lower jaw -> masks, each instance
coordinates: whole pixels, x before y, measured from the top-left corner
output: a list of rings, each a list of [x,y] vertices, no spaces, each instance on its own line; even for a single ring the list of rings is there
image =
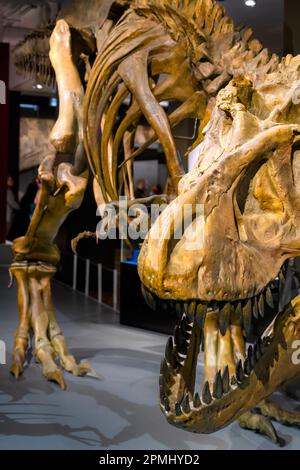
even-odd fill
[[[203,331],[196,322],[191,323],[184,313],[175,330],[174,338],[169,338],[166,347],[165,357],[161,363],[160,380],[160,399],[161,409],[169,423],[192,432],[205,433],[213,432],[229,424],[239,416],[240,410],[247,406],[247,394],[242,393],[251,383],[254,370],[258,367],[263,355],[272,348],[272,333],[261,338],[253,344],[249,345],[243,359],[239,359],[234,365],[234,373],[231,373],[232,364],[226,366],[212,375],[212,369],[205,367],[204,379],[201,384],[197,379],[200,367],[199,360],[202,356],[201,349],[209,342],[205,335],[205,327]],[[204,351],[204,356],[210,352]]]
[[[160,386],[160,397],[161,409],[169,423],[193,432],[209,433],[227,425],[238,417],[242,409],[247,409],[247,393],[242,393],[243,389],[250,387],[255,369],[257,374],[260,368],[260,364],[264,359],[271,364],[277,351],[274,347],[272,321],[278,313],[278,295],[275,282],[271,295],[265,296],[263,305],[258,306],[255,299],[237,302],[228,306],[228,302],[208,306],[200,302],[191,301],[187,303],[173,301],[173,305],[181,319],[174,332],[174,338],[169,338],[166,348],[165,357],[161,363]],[[232,348],[233,352],[227,364],[223,356],[219,362],[220,344],[224,350],[229,350],[228,343],[234,340],[234,335],[229,333],[235,330],[240,347],[236,349]],[[201,349],[204,350],[204,379],[200,386],[197,381],[197,366],[201,357]],[[157,300],[149,296],[146,290],[143,294],[153,308]],[[215,327],[211,329],[211,320],[214,316]],[[218,336],[219,345],[214,349]],[[238,406],[234,406],[234,401],[239,401]],[[266,325],[270,326],[265,332]],[[250,344],[246,347],[246,340]]]

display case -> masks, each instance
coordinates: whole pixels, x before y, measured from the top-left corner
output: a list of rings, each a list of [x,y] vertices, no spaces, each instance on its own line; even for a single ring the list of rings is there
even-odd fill
[[[137,264],[140,247],[138,243],[131,251],[126,241],[122,241],[121,256],[120,285],[120,323],[126,325],[167,334],[173,334],[174,328],[176,324],[176,315],[173,309],[169,308],[161,302],[157,302],[157,309],[154,311],[148,306],[142,294],[141,287],[141,282],[138,275]]]

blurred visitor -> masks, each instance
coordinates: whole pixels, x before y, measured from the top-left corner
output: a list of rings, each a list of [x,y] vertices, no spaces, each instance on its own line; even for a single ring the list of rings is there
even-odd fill
[[[158,184],[153,186],[152,185],[151,194],[152,195],[161,195],[162,193],[162,189],[160,185]]]
[[[6,219],[6,233],[8,234],[12,225],[12,223],[15,211],[19,209],[19,205],[16,199],[14,191],[14,181],[12,177],[8,175],[7,182],[7,198]]]
[[[146,197],[146,193],[147,187],[145,179],[139,179],[136,184],[135,194],[135,198],[140,199]]]

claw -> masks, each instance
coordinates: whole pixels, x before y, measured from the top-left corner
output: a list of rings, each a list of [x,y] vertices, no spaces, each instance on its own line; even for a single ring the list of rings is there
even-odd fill
[[[50,344],[47,344],[40,347],[36,352],[36,359],[41,363],[43,375],[50,381],[56,382],[64,391],[66,387],[63,377],[62,373],[54,361],[55,352]]]
[[[22,375],[23,371],[23,365],[21,363],[17,363],[16,358],[10,369],[10,373],[17,379]]]
[[[49,372],[43,372],[45,377],[47,378],[47,380],[55,382],[60,386],[62,390],[64,390],[66,389],[66,385],[61,371],[58,368],[53,371]]]
[[[15,348],[13,354],[13,360],[12,365],[10,370],[11,374],[15,376],[17,380],[23,372],[25,360],[26,353],[28,345],[28,340],[24,338],[17,336],[15,340]]]
[[[282,447],[285,445],[284,439],[278,436],[277,432],[270,420],[266,417],[259,414],[251,413],[252,412],[247,412],[239,418],[239,422],[240,426],[244,429],[252,430],[268,437],[276,444]]]
[[[78,370],[78,376],[83,376],[87,374],[92,371],[92,369],[89,363],[85,361],[81,361],[77,366]]]
[[[54,350],[58,356],[60,361],[61,366],[68,372],[76,376],[83,376],[87,374],[91,371],[91,367],[88,362],[82,361],[78,364],[75,359],[73,355],[71,355],[68,349],[64,336],[60,332],[51,339],[51,344]],[[58,324],[54,323],[52,318],[53,328],[58,328]]]

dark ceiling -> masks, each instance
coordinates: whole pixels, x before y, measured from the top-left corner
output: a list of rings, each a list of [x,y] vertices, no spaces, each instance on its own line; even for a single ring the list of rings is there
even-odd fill
[[[236,24],[243,24],[252,27],[254,34],[270,51],[282,54],[283,50],[284,18],[284,0],[256,0],[256,7],[247,7],[244,0],[225,0],[221,2],[225,7],[228,14],[234,19]]]

